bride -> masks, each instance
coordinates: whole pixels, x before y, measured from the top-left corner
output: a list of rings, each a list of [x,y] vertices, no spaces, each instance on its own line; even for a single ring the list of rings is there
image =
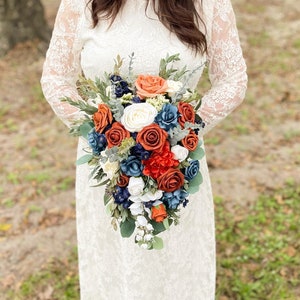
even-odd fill
[[[185,65],[190,70],[206,62],[212,87],[204,96],[198,113],[206,124],[205,129],[199,132],[200,139],[242,102],[245,93],[247,80],[245,63],[243,58],[233,12],[230,0],[85,0],[62,0],[57,16],[50,45],[46,57],[41,81],[44,94],[57,116],[68,126],[81,116],[81,112],[60,99],[66,96],[76,99],[80,99],[75,85],[80,73],[91,79],[113,70],[114,58],[119,54],[124,59],[125,69],[128,62],[128,55],[135,52],[134,72],[138,74],[157,74],[160,59],[168,55],[180,53],[179,69]],[[215,245],[213,196],[205,156],[200,162],[203,181],[198,192],[190,197],[190,204],[181,210],[180,225],[162,233],[165,244],[163,250],[145,250],[138,247],[130,240],[121,238],[120,234],[112,230],[109,217],[105,212],[103,201],[104,188],[89,187],[88,181],[89,169],[85,164],[76,168],[76,208],[81,300],[133,300],[137,299],[208,300],[215,298]],[[201,67],[191,78],[188,86],[195,88],[203,70]],[[80,140],[78,146],[78,157],[82,156],[86,141]]]

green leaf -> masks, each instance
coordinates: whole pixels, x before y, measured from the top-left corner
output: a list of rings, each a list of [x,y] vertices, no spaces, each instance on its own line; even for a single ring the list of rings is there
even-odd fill
[[[88,135],[88,134],[93,128],[93,126],[91,122],[87,122],[83,123],[83,124],[79,126],[79,131],[81,136],[83,136],[86,140]]]
[[[105,194],[104,197],[104,205],[107,205],[110,201],[112,198],[112,196],[108,194]]]
[[[197,147],[193,152],[190,153],[189,157],[194,160],[198,160],[202,159],[205,155],[205,152],[199,143]]]
[[[151,245],[153,245],[153,249],[159,250],[163,249],[163,241],[160,237],[154,236],[153,240],[153,244]]]
[[[168,217],[167,219],[166,217],[163,221],[163,224],[166,230],[167,229],[168,230],[170,226],[169,221]]]
[[[155,235],[166,230],[166,229],[163,223],[162,222],[158,223],[152,220],[151,222],[150,220],[150,223],[153,227],[154,229],[153,234]]]
[[[190,181],[188,190],[186,191],[191,194],[196,193],[199,189],[200,185],[203,181],[203,178],[201,173],[199,172],[196,176],[192,181]]]
[[[80,165],[87,163],[92,159],[93,159],[93,155],[89,154],[87,154],[83,156],[76,161],[76,164],[77,166]]]
[[[134,220],[130,219],[128,219],[126,220],[120,224],[120,228],[121,236],[124,237],[128,238],[129,237],[133,234],[135,228],[135,224]]]
[[[90,186],[92,187],[97,187],[105,185],[110,182],[110,179],[106,179],[106,180],[95,185]]]

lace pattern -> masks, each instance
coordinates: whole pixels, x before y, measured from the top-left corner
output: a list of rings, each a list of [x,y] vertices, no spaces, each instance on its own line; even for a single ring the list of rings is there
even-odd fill
[[[190,70],[207,60],[212,87],[203,98],[199,112],[207,125],[203,134],[215,126],[240,104],[244,96],[247,80],[246,71],[235,23],[235,19],[230,0],[209,0],[197,1],[197,6],[205,21],[208,45],[208,56],[195,55],[160,23],[150,5],[145,16],[145,1],[137,0],[128,0],[123,10],[109,29],[106,21],[102,21],[95,29],[91,28],[90,18],[84,1],[76,0],[62,0],[58,13],[52,38],[46,58],[41,81],[45,97],[57,115],[68,127],[72,120],[79,118],[81,114],[66,103],[59,100],[65,95],[77,100],[76,79],[81,71],[91,79],[113,69],[113,58],[119,53],[123,58],[135,51],[135,72],[157,73],[159,60],[167,54],[180,53],[181,59],[177,67],[187,65]],[[146,251],[139,248],[130,240],[120,238],[120,233],[113,231],[102,201],[103,188],[90,188],[88,181],[89,168],[85,165],[77,167],[76,180],[76,207],[81,299],[85,300],[106,299],[123,300],[146,299],[172,299],[207,300],[214,299],[215,285],[215,246],[213,198],[205,156],[200,162],[204,180],[199,192],[190,197],[190,203],[186,209],[182,209],[181,224],[164,233],[165,248],[161,251]],[[190,80],[191,89],[195,87],[202,72],[201,68]],[[78,147],[78,157],[82,156],[85,142],[80,139]]]

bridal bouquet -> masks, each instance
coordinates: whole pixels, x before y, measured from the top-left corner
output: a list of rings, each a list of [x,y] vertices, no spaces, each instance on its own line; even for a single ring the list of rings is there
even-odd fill
[[[185,68],[178,70],[172,66],[180,59],[178,54],[165,57],[160,63],[158,76],[140,74],[136,76],[133,72],[134,55],[129,56],[129,66],[127,75],[122,74],[121,69],[123,61],[118,55],[116,59],[113,74],[105,74],[103,81],[98,78],[94,81],[83,77],[78,81],[79,92],[84,100],[74,101],[67,97],[63,99],[84,112],[84,118],[74,123],[71,129],[72,134],[86,138],[89,146],[86,150],[87,154],[78,160],[77,164],[88,163],[91,168],[90,179],[95,182],[95,186],[106,185],[104,202],[111,217],[113,227],[120,230],[122,237],[129,237],[135,232],[135,242],[144,249],[161,249],[164,241],[156,235],[172,226],[179,223],[179,210],[188,204],[188,196],[198,190],[202,180],[199,161],[203,156],[204,152],[199,142],[197,133],[205,126],[202,120],[195,112],[200,105],[199,96],[197,92],[189,90],[186,86],[189,78],[195,71],[189,72]]]

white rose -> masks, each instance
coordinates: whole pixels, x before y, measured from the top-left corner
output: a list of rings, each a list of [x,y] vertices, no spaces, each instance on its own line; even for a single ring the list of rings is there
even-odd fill
[[[154,120],[157,114],[157,110],[151,105],[147,103],[135,103],[133,104],[128,106],[124,109],[124,113],[121,119],[121,122],[126,129],[130,132],[137,132],[141,131],[144,127],[149,125],[154,122]]]
[[[99,162],[100,164],[100,165],[103,170],[103,171],[109,179],[112,179],[115,175],[119,168],[119,163],[118,161],[110,162],[110,161],[108,158],[105,163],[101,161],[101,158]],[[104,151],[102,151],[101,154],[102,157],[107,157]]]
[[[130,177],[128,186],[128,190],[130,194],[130,195],[134,196],[138,196],[138,195],[142,194],[145,184],[142,178],[140,177]]]
[[[135,203],[134,203],[129,206],[129,207],[131,214],[135,216],[140,215],[143,213],[143,204],[139,202]]]
[[[159,199],[162,198],[163,192],[164,191],[158,190],[155,193],[149,192],[146,193],[141,195],[134,196],[130,196],[129,199],[133,202],[140,202],[138,203],[145,202],[154,201]]]
[[[171,147],[171,151],[174,155],[174,158],[180,161],[182,161],[187,158],[187,157],[189,153],[188,149],[186,149],[186,148],[179,145],[174,145],[176,146]]]
[[[139,235],[136,235],[136,241],[138,241],[138,242],[143,240],[143,237]]]
[[[168,89],[166,91],[170,97],[173,97],[176,93],[177,92],[181,89],[183,85],[180,81],[168,80],[167,81]]]

